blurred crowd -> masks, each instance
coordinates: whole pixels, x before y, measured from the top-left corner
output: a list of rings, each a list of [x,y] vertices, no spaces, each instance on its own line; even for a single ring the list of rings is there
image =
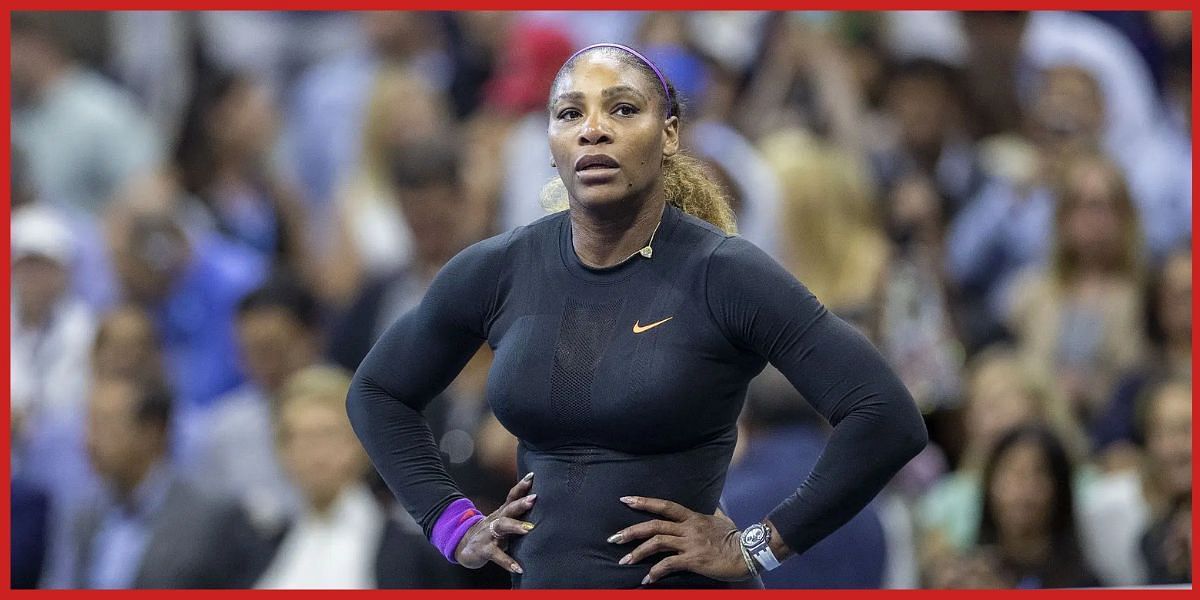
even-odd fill
[[[732,197],[741,235],[763,248],[876,344],[910,389],[927,420],[933,441],[868,508],[835,534],[764,578],[767,587],[1021,587],[1126,586],[1191,582],[1191,15],[1171,12],[899,12],[895,13],[645,12],[165,12],[11,13],[11,423],[13,587],[508,587],[508,574],[494,566],[472,572],[444,561],[372,470],[346,419],[344,400],[350,375],[384,328],[418,302],[441,265],[470,243],[541,217],[540,190],[551,177],[544,106],[555,71],[576,48],[603,40],[634,45],[658,64],[684,97],[682,146],[706,164]],[[723,501],[740,527],[755,522],[802,483],[830,431],[780,375],[769,368],[752,385]],[[490,356],[486,346],[426,413],[450,473],[482,511],[496,509],[516,479],[516,442],[491,415],[484,396]]]

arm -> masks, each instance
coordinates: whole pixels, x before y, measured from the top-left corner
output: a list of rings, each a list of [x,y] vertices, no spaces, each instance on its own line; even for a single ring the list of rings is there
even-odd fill
[[[493,310],[503,248],[500,238],[493,238],[470,247],[450,261],[437,276],[419,306],[392,325],[372,348],[355,373],[346,403],[350,422],[374,465],[397,498],[430,538],[436,519],[450,502],[465,497],[446,471],[426,419],[422,415],[423,408],[450,383],[477,350],[486,336],[488,321]]]
[[[710,264],[707,294],[713,315],[733,344],[760,354],[777,367],[810,404],[834,426],[831,438],[816,465],[799,489],[770,512],[766,519],[775,531],[772,547],[779,559],[806,550],[855,516],[927,442],[926,428],[911,396],[874,347],[861,334],[829,311],[799,282],[754,245],[736,237],[727,239],[714,253]]]

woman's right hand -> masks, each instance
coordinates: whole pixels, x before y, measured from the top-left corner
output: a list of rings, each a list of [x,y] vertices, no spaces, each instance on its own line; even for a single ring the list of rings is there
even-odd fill
[[[510,572],[523,573],[522,568],[505,551],[508,546],[508,535],[525,535],[534,528],[534,524],[518,518],[532,508],[536,495],[527,493],[532,489],[533,474],[531,471],[508,492],[504,505],[471,527],[460,541],[455,551],[455,561],[468,568],[477,569],[489,562],[494,562]]]

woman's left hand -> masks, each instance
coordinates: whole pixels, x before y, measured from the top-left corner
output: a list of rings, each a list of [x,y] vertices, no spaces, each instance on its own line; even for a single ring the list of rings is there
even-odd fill
[[[657,514],[665,518],[635,524],[616,533],[607,540],[611,543],[623,544],[648,538],[621,559],[620,564],[634,564],[654,554],[670,551],[676,552],[653,565],[648,575],[642,581],[643,585],[657,581],[671,572],[688,571],[721,581],[734,581],[747,579],[752,576],[741,552],[738,530],[734,522],[718,510],[713,516],[699,513],[667,500],[628,495],[620,500],[632,508]]]

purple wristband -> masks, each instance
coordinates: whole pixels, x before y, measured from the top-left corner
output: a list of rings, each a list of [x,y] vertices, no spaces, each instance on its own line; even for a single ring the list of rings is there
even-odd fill
[[[469,528],[477,522],[485,518],[468,498],[461,498],[451,503],[440,515],[433,528],[430,540],[446,559],[453,564],[459,564],[455,559],[455,552],[459,543]]]

